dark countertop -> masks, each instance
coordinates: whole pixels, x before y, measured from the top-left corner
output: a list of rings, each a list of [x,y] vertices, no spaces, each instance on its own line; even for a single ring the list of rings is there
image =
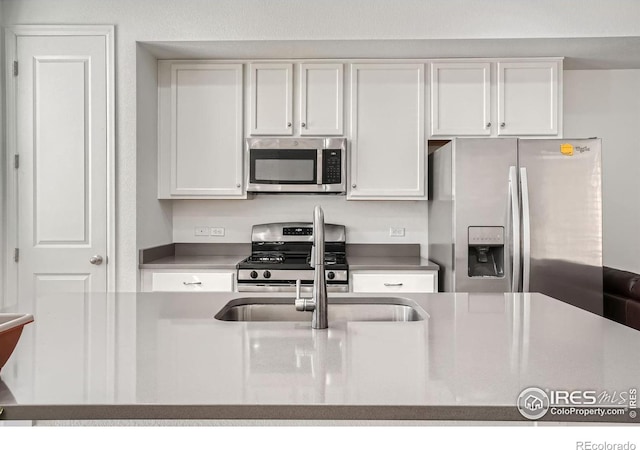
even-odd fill
[[[247,256],[244,255],[174,255],[161,258],[139,265],[139,269],[190,269],[197,270],[218,269],[235,270],[237,264]]]
[[[227,270],[235,270],[236,264],[250,254],[250,245],[246,244],[168,244],[170,245],[157,247],[140,251],[140,269],[161,269],[212,270],[216,269]],[[350,270],[439,270],[438,265],[420,256],[420,249],[418,244],[347,244],[347,257]]]
[[[415,256],[401,257],[367,256],[348,256],[349,269],[352,270],[435,270],[439,270],[439,266],[433,262],[427,259]]]

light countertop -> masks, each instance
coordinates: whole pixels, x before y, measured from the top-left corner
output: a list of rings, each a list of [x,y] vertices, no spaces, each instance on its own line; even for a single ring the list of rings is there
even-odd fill
[[[406,323],[333,321],[328,330],[311,330],[309,322],[223,322],[213,317],[232,298],[253,296],[291,298],[290,294],[198,293],[125,294],[84,296],[68,294],[37,298],[31,307],[36,321],[25,328],[21,341],[0,375],[0,419],[273,419],[524,420],[514,406],[521,389],[535,385],[544,389],[583,389],[621,392],[640,385],[640,332],[539,294],[407,294],[404,301],[424,311],[426,320]],[[640,422],[627,415],[604,420]],[[362,294],[334,294],[342,297],[363,298]],[[567,416],[562,421],[577,420]]]

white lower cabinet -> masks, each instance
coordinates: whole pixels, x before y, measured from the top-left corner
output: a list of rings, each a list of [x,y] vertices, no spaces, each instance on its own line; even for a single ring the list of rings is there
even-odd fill
[[[352,291],[356,293],[392,293],[409,292],[428,293],[437,292],[437,271],[373,271],[355,271],[351,273],[351,281]]]
[[[234,287],[235,271],[217,270],[195,272],[191,270],[142,270],[142,292],[234,292]]]

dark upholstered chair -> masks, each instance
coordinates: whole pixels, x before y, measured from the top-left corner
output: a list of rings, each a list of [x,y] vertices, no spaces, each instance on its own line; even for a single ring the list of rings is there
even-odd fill
[[[640,275],[635,273],[604,267],[604,278],[603,282],[604,296],[604,316],[633,328],[640,330]]]

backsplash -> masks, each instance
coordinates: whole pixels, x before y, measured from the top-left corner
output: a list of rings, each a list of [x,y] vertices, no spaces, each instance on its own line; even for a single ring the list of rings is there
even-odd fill
[[[428,239],[427,220],[427,201],[346,201],[345,196],[317,195],[258,195],[249,200],[181,200],[173,202],[173,234],[174,242],[250,242],[251,226],[260,223],[298,221],[311,222],[313,209],[316,204],[322,205],[327,223],[344,224],[347,228],[347,243],[417,243],[421,245],[422,254],[426,256]],[[224,236],[195,236],[196,227],[224,228]],[[404,228],[404,237],[390,236],[390,228]]]

